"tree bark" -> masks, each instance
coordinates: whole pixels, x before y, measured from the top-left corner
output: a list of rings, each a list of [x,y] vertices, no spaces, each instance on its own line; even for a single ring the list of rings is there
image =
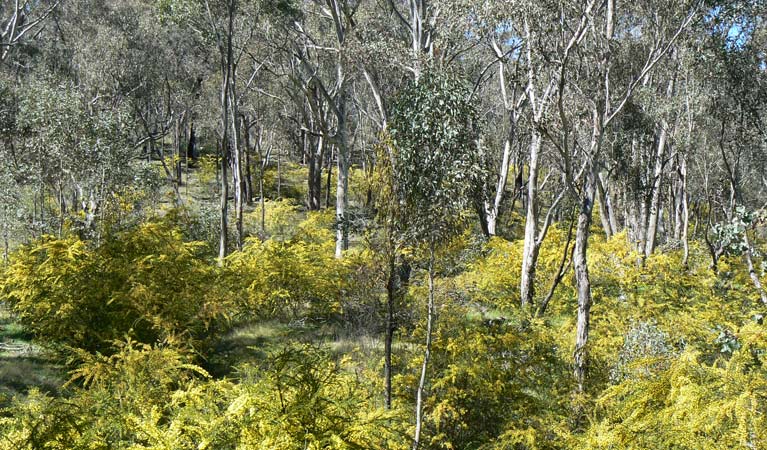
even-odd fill
[[[667,136],[667,125],[665,121],[661,122],[655,160],[655,167],[653,176],[652,195],[650,205],[650,213],[648,219],[646,233],[644,253],[645,258],[649,257],[654,251],[656,244],[656,240],[662,195],[661,189],[662,185],[665,161],[664,162]]]
[[[495,236],[497,232],[497,222],[501,204],[504,196],[508,178],[508,174],[511,155],[512,142],[514,138],[516,125],[515,120],[512,120],[511,127],[505,140],[498,181],[496,187],[495,196],[492,204],[485,202],[485,221],[488,235]]]
[[[521,304],[523,308],[533,304],[535,273],[539,248],[537,243],[538,231],[538,186],[539,156],[542,138],[540,132],[533,128],[530,146],[529,172],[527,196],[527,209],[525,229],[520,290]]]
[[[611,238],[616,233],[616,229],[614,227],[615,220],[612,212],[608,193],[605,188],[600,175],[596,179],[595,181],[597,185],[597,201],[599,205],[599,210],[602,226],[607,239]]]
[[[316,143],[316,150],[310,150],[308,153],[308,159],[309,173],[308,180],[309,210],[316,211],[321,208],[321,192],[322,170],[322,161],[324,154],[324,140],[323,136],[318,136]]]
[[[223,77],[221,89],[222,118],[221,163],[221,182],[219,256],[219,264],[223,266],[223,261],[227,254],[228,250],[228,189],[229,143],[229,128],[228,123],[230,111],[230,86],[232,74],[233,54],[234,10],[234,5],[230,3],[228,7],[228,22],[225,48],[219,47],[221,51],[221,60]]]
[[[238,250],[242,249],[244,237],[243,217],[244,209],[244,186],[242,166],[241,141],[239,122],[239,109],[237,105],[236,86],[236,67],[233,63],[229,89],[230,101],[230,122],[232,129],[231,135],[232,151],[232,157],[231,162],[235,207],[236,237],[236,245]]]
[[[348,235],[349,225],[346,213],[348,206],[348,181],[350,161],[350,151],[348,139],[348,131],[346,111],[347,94],[345,90],[340,93],[338,105],[338,125],[337,134],[338,138],[337,153],[337,161],[338,167],[337,174],[336,197],[336,218],[337,230],[335,254],[335,258],[342,258],[344,250],[348,249]]]
[[[690,252],[689,245],[689,199],[687,191],[687,180],[686,157],[683,157],[681,162],[680,171],[680,177],[682,209],[682,230],[681,237],[683,245],[683,257],[682,264],[686,271],[689,267],[689,256]]]
[[[751,280],[760,296],[761,301],[763,305],[767,305],[767,292],[764,290],[758,275],[753,265],[752,250],[748,236],[747,231],[744,231],[744,242],[746,246],[745,258],[747,263],[747,266]]]
[[[254,196],[252,168],[252,161],[251,156],[253,148],[251,147],[250,136],[251,123],[247,119],[243,118],[244,152],[245,164],[244,190],[245,200],[248,205],[252,205]]]
[[[589,273],[587,263],[587,250],[595,190],[595,173],[593,169],[587,177],[585,189],[582,197],[577,221],[576,236],[573,258],[578,297],[575,353],[574,351],[575,368],[574,373],[579,393],[585,391],[585,381],[587,373],[588,351],[587,347],[590,327],[590,310],[592,302]]]
[[[416,394],[416,422],[413,445],[413,450],[419,450],[422,427],[422,422],[424,393],[427,380],[427,369],[431,354],[432,335],[435,319],[434,284],[434,273],[435,243],[431,242],[429,250],[428,281],[429,286],[427,313],[426,344],[419,382]]]

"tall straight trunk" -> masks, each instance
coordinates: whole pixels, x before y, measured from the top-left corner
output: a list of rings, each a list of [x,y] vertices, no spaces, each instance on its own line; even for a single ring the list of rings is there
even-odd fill
[[[219,264],[223,264],[223,261],[226,256],[228,249],[228,197],[229,193],[228,184],[228,155],[227,140],[222,138],[221,151],[221,158],[220,169],[221,173],[220,182],[220,217]]]
[[[265,221],[266,213],[264,185],[265,170],[267,166],[268,158],[264,157],[265,152],[263,150],[263,130],[259,128],[259,133],[257,145],[259,158],[258,162],[259,176],[259,203],[261,214],[260,220],[261,224],[261,234],[264,239],[266,236],[266,232]]]
[[[173,162],[175,174],[175,181],[179,186],[183,183],[182,172],[181,145],[180,118],[176,118],[175,123],[174,131],[173,154]]]
[[[63,184],[59,181],[58,186],[59,213],[58,233],[58,237],[61,238],[62,236],[64,223],[66,212],[67,207],[66,206],[65,196]]]
[[[674,214],[673,229],[673,238],[677,241],[681,240],[682,236],[683,218],[683,199],[684,191],[682,185],[681,177],[680,175],[673,185],[671,193],[673,201],[673,210]],[[677,173],[681,173],[681,169],[677,168]]]
[[[539,246],[537,242],[538,228],[538,185],[539,159],[542,138],[540,132],[533,128],[530,149],[529,171],[527,197],[527,211],[526,218],[520,287],[521,306],[526,307],[533,304],[535,275]]]
[[[606,199],[608,210],[609,220],[613,234],[618,233],[621,229],[618,223],[618,216],[616,208],[616,202],[613,201],[613,197],[609,188],[606,191]],[[603,179],[601,184],[605,185],[607,181]]]
[[[682,208],[682,240],[684,252],[682,264],[686,270],[689,266],[689,255],[690,251],[689,246],[689,197],[687,191],[687,179],[686,156],[681,160],[680,177]]]
[[[645,251],[647,240],[648,223],[650,214],[652,198],[644,194],[640,194],[639,216],[638,229],[639,241],[637,250],[641,253],[642,258],[644,258]]]
[[[349,226],[346,211],[348,207],[348,181],[351,149],[349,148],[348,129],[346,114],[347,93],[343,89],[339,96],[338,109],[338,132],[337,161],[338,167],[337,174],[336,197],[336,214],[337,230],[335,254],[335,258],[341,258],[344,250],[348,249],[348,234]]]
[[[228,23],[226,41],[226,46],[222,51],[221,60],[223,76],[221,91],[222,117],[221,164],[221,177],[220,220],[219,253],[219,264],[222,264],[228,250],[228,177],[229,153],[229,129],[228,122],[230,111],[230,103],[229,88],[231,81],[233,58],[233,42],[234,12],[233,5],[229,5]]]
[[[309,210],[315,211],[321,209],[321,191],[322,169],[322,159],[324,155],[324,139],[322,135],[317,137],[316,146],[316,150],[311,150],[307,152],[309,169],[308,184],[308,190],[309,200],[308,204]]]
[[[281,197],[281,180],[282,176],[281,169],[281,157],[282,151],[281,147],[278,147],[277,158],[277,170],[276,191],[276,195],[278,199]]]
[[[331,191],[332,175],[334,159],[336,158],[335,146],[331,145],[330,148],[330,152],[328,160],[327,169],[326,187],[325,196],[325,208],[328,209],[330,208],[330,201]]]
[[[664,118],[660,124],[660,135],[658,141],[653,182],[652,198],[651,209],[648,224],[647,235],[644,252],[645,259],[654,252],[658,228],[658,222],[661,217],[661,197],[665,154],[667,145],[669,123]],[[675,86],[676,72],[668,82],[666,93],[666,98],[672,98]]]
[[[504,142],[502,158],[495,191],[495,196],[492,203],[485,202],[483,214],[484,218],[483,222],[487,232],[487,235],[492,236],[496,235],[498,217],[506,188],[511,157],[512,147],[515,141],[518,121],[518,112],[522,104],[522,100],[516,100],[516,88],[512,93],[513,100],[510,103],[507,88],[507,84],[505,74],[505,65],[503,62],[503,53],[498,45],[493,41],[493,48],[497,57],[499,58],[498,75],[499,86],[503,103],[509,117],[509,128]]]
[[[576,333],[576,339],[574,355],[575,366],[574,373],[579,392],[584,392],[588,358],[588,351],[587,347],[590,327],[590,310],[592,302],[589,273],[587,263],[587,248],[596,188],[595,183],[596,172],[593,167],[586,180],[584,192],[582,196],[578,214],[573,258],[578,298]]]
[[[190,122],[189,138],[187,146],[186,155],[187,167],[189,164],[189,159],[196,161],[197,157],[196,134],[194,122]]]
[[[648,219],[646,233],[644,253],[645,258],[649,257],[654,251],[656,244],[656,239],[661,206],[662,193],[661,191],[664,171],[666,143],[667,137],[667,124],[663,120],[660,129],[655,160],[655,167],[653,175],[652,196],[650,204],[650,213]]]
[[[239,117],[235,87],[235,74],[233,67],[232,80],[230,83],[230,111],[231,119],[230,123],[232,128],[231,138],[232,146],[232,173],[235,207],[236,235],[236,243],[238,251],[242,249],[244,237],[243,217],[244,211],[244,183],[243,178],[240,130],[238,116]]]
[[[4,266],[7,266],[9,261],[9,228],[8,224],[9,222],[6,210],[5,218],[3,226],[3,242],[4,246],[3,253],[3,260]]]
[[[244,152],[245,177],[244,178],[244,190],[245,200],[248,205],[252,205],[254,196],[252,168],[252,157],[251,159],[252,147],[250,141],[250,123],[243,119]]]
[[[266,214],[265,211],[265,204],[264,181],[264,166],[259,164],[259,204],[261,212],[260,222],[261,224],[261,232],[263,237],[266,238],[265,219]]]
[[[429,290],[428,294],[427,317],[426,344],[416,396],[416,422],[413,445],[413,450],[418,450],[420,444],[420,440],[422,429],[422,421],[424,393],[426,384],[428,363],[431,355],[432,335],[435,319],[434,278],[435,243],[431,241],[429,251],[428,278],[428,286]]]

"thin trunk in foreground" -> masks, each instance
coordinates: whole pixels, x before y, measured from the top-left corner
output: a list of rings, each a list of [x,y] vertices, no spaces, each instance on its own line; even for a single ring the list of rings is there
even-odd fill
[[[434,272],[435,244],[431,242],[429,252],[428,279],[429,288],[427,313],[426,345],[416,397],[416,425],[413,446],[413,450],[418,450],[420,443],[420,439],[422,428],[423,403],[425,387],[427,378],[427,369],[431,353],[432,335],[435,318],[434,285]]]

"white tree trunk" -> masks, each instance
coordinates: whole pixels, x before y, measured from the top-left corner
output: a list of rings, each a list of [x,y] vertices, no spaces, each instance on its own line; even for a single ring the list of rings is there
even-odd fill
[[[524,307],[533,304],[535,273],[539,247],[537,243],[538,227],[538,187],[539,157],[541,145],[541,133],[534,129],[532,135],[530,146],[529,175],[528,179],[527,206],[521,276],[520,283],[520,290],[521,303]]]

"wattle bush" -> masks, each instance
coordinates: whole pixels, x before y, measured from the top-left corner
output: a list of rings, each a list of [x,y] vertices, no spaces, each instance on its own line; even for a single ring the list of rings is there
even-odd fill
[[[202,243],[184,242],[180,231],[165,223],[147,223],[129,231],[108,237],[103,244],[95,248],[89,248],[87,243],[75,237],[59,239],[47,236],[20,249],[0,280],[0,300],[10,305],[23,325],[45,346],[59,349],[67,347],[94,352],[110,353],[114,341],[126,337],[147,344],[161,342],[193,348],[205,340],[212,327],[222,324],[227,308],[217,291],[217,268],[201,256]]]

